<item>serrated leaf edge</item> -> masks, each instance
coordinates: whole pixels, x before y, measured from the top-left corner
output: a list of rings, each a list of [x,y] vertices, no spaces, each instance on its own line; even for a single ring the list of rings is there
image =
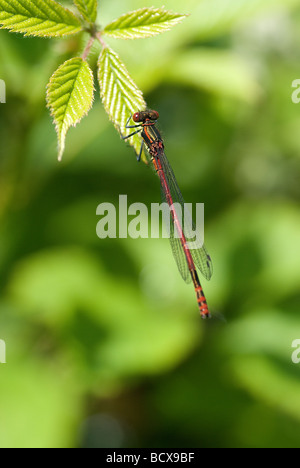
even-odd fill
[[[53,8],[52,14],[53,13],[58,16],[58,20],[59,21],[55,21],[46,17],[30,16],[31,12],[27,10],[29,4],[19,5],[21,13],[4,10],[5,9],[0,10],[0,14],[8,14],[8,18],[4,18],[0,19],[0,29],[7,29],[16,33],[21,33],[26,36],[45,37],[60,37],[77,33],[81,31],[82,27],[78,18],[68,9],[53,0],[47,0],[46,7]],[[64,18],[59,17],[59,13],[60,12],[63,17],[65,15],[72,19],[73,23],[66,23]],[[41,6],[37,0],[37,4],[29,5],[34,8],[40,9],[46,15]],[[44,29],[41,31],[37,30],[40,25],[44,25]],[[11,22],[12,18],[18,18],[18,20]],[[15,5],[11,5],[11,8],[15,8]],[[28,16],[24,15],[27,11]],[[35,24],[31,25],[33,21]]]
[[[106,36],[124,39],[129,39],[144,38],[154,36],[169,30],[174,26],[182,21],[186,17],[190,15],[175,13],[169,10],[165,10],[161,8],[147,7],[129,12],[122,15],[110,23],[104,28],[103,32]],[[169,15],[174,17],[163,21],[159,21],[156,23],[145,24],[130,26],[130,21],[128,27],[119,27],[111,29],[115,24],[122,23],[122,19],[129,21],[133,17],[146,15],[144,14],[149,13],[149,17],[161,13],[160,19],[161,17]]]
[[[61,161],[62,157],[65,147],[65,139],[68,131],[71,127],[75,127],[88,113],[92,106],[92,103],[94,99],[94,93],[95,89],[93,79],[93,73],[89,66],[87,62],[80,57],[75,57],[70,59],[65,62],[53,73],[47,86],[47,92],[46,96],[47,106],[50,110],[50,113],[53,119],[55,125],[56,131],[58,138],[58,160]],[[75,86],[76,81],[81,69],[82,65],[87,65],[86,71],[89,71],[93,88],[92,89],[92,95],[91,104],[88,109],[83,112],[81,116],[80,116],[74,120],[70,117],[66,119],[68,105],[66,106],[66,110],[64,114],[63,124],[58,123],[56,118],[55,111],[52,107],[50,100],[49,91],[55,79],[55,75],[65,66],[75,60],[79,60],[82,62],[81,66],[78,70],[77,76],[74,80],[74,85],[68,99],[68,103],[70,102]],[[68,84],[66,80],[63,84],[64,85]],[[61,96],[62,99],[65,96]]]

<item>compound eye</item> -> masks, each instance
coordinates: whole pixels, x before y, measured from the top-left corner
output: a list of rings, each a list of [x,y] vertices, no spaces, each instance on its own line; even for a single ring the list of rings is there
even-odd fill
[[[135,123],[136,121],[136,123],[141,121],[140,114],[141,113],[137,112],[133,114],[132,118]]]
[[[159,117],[159,113],[156,111],[152,110],[149,114],[151,120],[157,120]]]

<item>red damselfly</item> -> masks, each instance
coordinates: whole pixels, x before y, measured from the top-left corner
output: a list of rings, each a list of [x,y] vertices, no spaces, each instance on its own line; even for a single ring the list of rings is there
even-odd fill
[[[196,268],[197,266],[205,278],[209,280],[212,274],[212,261],[203,243],[200,247],[191,249],[189,245],[190,232],[195,232],[195,227],[191,220],[190,229],[187,223],[182,222],[182,213],[186,213],[186,209],[184,201],[172,169],[164,151],[164,144],[160,133],[155,124],[159,116],[158,112],[153,110],[135,112],[128,120],[126,124],[126,129],[137,129],[128,135],[121,137],[124,139],[130,138],[137,133],[141,133],[142,143],[138,158],[140,160],[144,145],[146,145],[150,155],[152,162],[160,180],[161,188],[162,201],[167,203],[170,209],[170,241],[174,257],[181,275],[187,283],[192,279],[195,290],[201,317],[205,319],[211,316],[210,315],[203,289],[200,283]],[[135,123],[135,125],[128,125],[131,118]],[[179,216],[176,206],[181,208],[181,212]]]

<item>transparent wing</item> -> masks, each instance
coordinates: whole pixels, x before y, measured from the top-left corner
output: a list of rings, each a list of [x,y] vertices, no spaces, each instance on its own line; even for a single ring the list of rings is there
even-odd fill
[[[168,213],[168,219],[164,218],[166,226],[166,229],[170,228],[169,238],[173,255],[175,259],[178,269],[184,281],[188,284],[191,280],[191,278],[186,258],[179,237],[175,237],[175,228],[173,219],[170,210]],[[165,191],[161,183],[161,197],[163,202],[168,204]]]
[[[192,245],[195,237],[196,229],[190,214],[184,205],[185,203],[179,188],[173,171],[163,151],[158,156],[169,187],[170,192],[173,202],[180,204],[182,213],[184,213],[182,220],[182,226],[187,241]],[[190,248],[191,255],[196,266],[208,281],[211,277],[213,272],[212,261],[202,240],[199,247],[195,248]],[[173,223],[173,239],[170,238],[173,253],[177,263],[180,273],[185,281],[190,278],[187,262],[179,238],[176,238],[174,231],[174,224],[171,219],[171,226]],[[166,200],[163,187],[161,187],[162,196],[165,202]],[[196,237],[201,238],[200,234]]]

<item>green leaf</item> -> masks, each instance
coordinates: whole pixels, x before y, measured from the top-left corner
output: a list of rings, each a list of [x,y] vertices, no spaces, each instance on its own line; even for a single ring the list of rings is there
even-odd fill
[[[117,19],[109,24],[104,29],[104,33],[111,37],[125,39],[129,39],[144,38],[154,36],[171,29],[175,25],[183,20],[187,15],[178,14],[161,8],[144,8],[129,12],[121,16]]]
[[[146,108],[146,104],[141,91],[134,82],[130,76],[125,66],[115,52],[110,47],[104,47],[100,55],[98,63],[98,77],[100,88],[100,93],[102,101],[111,121],[118,130],[125,134],[125,125],[128,119],[133,113]],[[134,147],[136,152],[139,153],[142,142],[141,136],[137,134],[127,140]]]
[[[84,19],[91,23],[95,23],[97,16],[97,6],[98,8],[97,0],[73,0],[76,6],[83,17]]]
[[[58,159],[61,160],[65,145],[65,140],[67,132],[71,126],[75,126],[88,112],[92,106],[94,90],[93,79],[93,74],[88,64],[80,58],[74,58],[67,61],[57,69],[51,78],[47,88],[47,102],[56,126],[56,130],[58,135]]]
[[[73,13],[53,0],[0,0],[0,28],[8,29],[14,32],[19,32],[28,35],[47,37],[51,37],[68,35],[80,32],[82,28],[79,20]]]

